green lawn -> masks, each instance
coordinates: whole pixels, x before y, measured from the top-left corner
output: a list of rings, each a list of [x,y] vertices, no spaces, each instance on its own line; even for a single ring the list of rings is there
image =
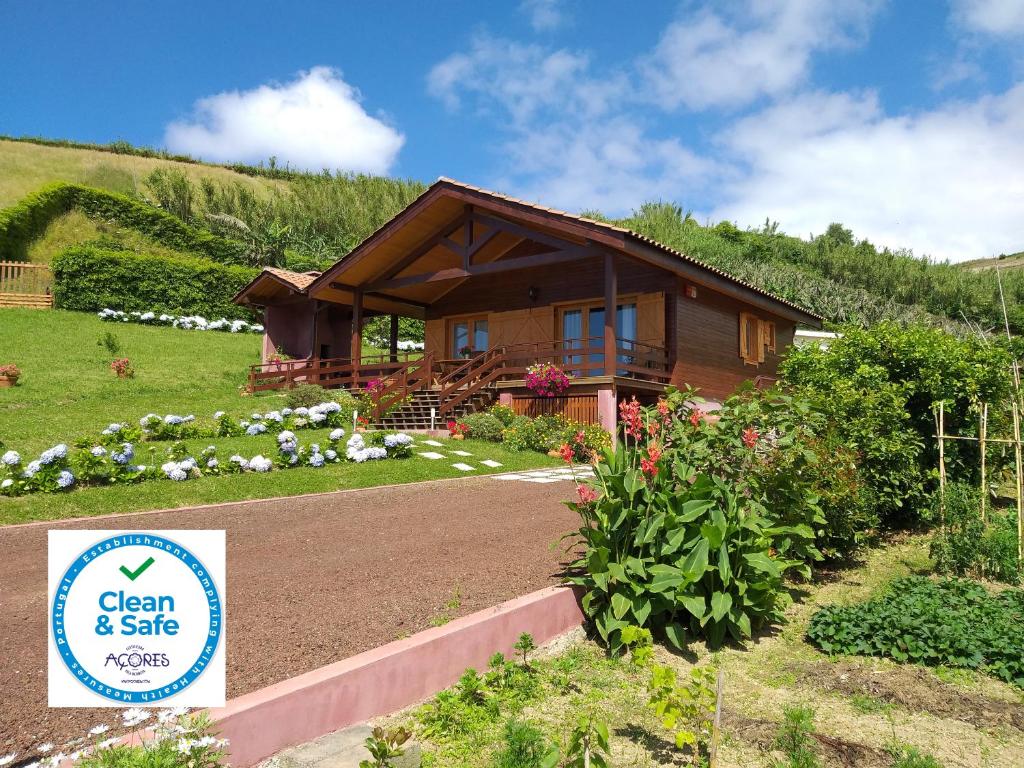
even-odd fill
[[[24,373],[17,387],[0,390],[0,441],[29,460],[54,444],[97,435],[109,422],[135,422],[148,413],[210,416],[219,409],[243,418],[255,410],[263,412],[285,406],[285,394],[269,393],[259,397],[241,397],[248,365],[258,361],[261,337],[104,322],[91,314],[54,311],[0,309],[0,364],[16,363]],[[161,480],[134,485],[83,489],[60,494],[39,494],[14,499],[0,498],[0,524],[231,501],[452,477],[464,475],[447,461],[414,458],[410,460],[331,465],[322,469],[304,468],[270,473],[203,478],[183,483]],[[186,440],[196,456],[208,444],[216,445],[222,460],[237,452],[247,457],[277,454],[273,430],[263,436]],[[554,465],[557,461],[536,453],[513,453],[496,444],[467,441],[464,448],[480,459],[491,458],[505,465],[499,471]],[[137,370],[134,380],[118,380],[109,369],[110,354],[96,342],[108,331],[114,334]],[[137,463],[163,463],[168,442],[139,444]],[[326,443],[327,430],[300,430],[300,444]],[[158,451],[154,458],[147,455],[150,446]]]
[[[349,463],[329,464],[322,468],[303,468],[273,471],[266,474],[251,473],[202,478],[181,482],[160,479],[132,485],[88,488],[55,494],[36,494],[14,498],[0,498],[0,525],[32,521],[183,507],[192,505],[265,498],[486,474],[558,465],[560,461],[535,452],[509,452],[500,444],[468,440],[452,446],[472,453],[473,457],[452,457],[447,460],[430,460],[416,456],[406,459],[390,459],[359,464]],[[258,436],[185,441],[195,455],[209,444],[216,445],[222,462],[235,452],[250,458],[259,453],[269,457],[276,457],[276,441],[271,433]],[[297,433],[303,446],[318,441],[325,445],[328,430],[302,430]],[[144,443],[137,453],[137,461],[148,464],[147,448],[157,446],[159,461],[169,443]],[[451,466],[456,460],[468,462],[479,469],[474,472],[463,472]],[[488,458],[501,463],[503,467],[491,469],[477,463]]]
[[[36,310],[0,309],[0,365],[15,362],[24,373],[17,387],[0,389],[0,440],[24,455],[33,455],[60,441],[71,443],[80,436],[96,434],[111,421],[136,421],[149,412],[208,415],[219,409],[238,414],[270,409],[270,403],[239,396],[249,365],[259,361],[261,336],[195,331],[106,322],[89,313]],[[111,356],[98,342],[105,332],[113,333],[135,368],[135,379],[118,380],[110,369]]]

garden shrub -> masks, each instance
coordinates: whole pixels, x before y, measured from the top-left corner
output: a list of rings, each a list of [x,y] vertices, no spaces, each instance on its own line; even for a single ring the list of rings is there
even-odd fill
[[[549,744],[541,730],[531,724],[511,718],[505,725],[503,737],[504,742],[491,760],[491,768],[542,768],[555,765],[555,761],[545,762],[558,749]]]
[[[510,426],[516,417],[514,410],[508,406],[499,404],[493,406],[488,412],[500,421],[504,427]]]
[[[860,410],[880,423],[879,440],[890,444],[877,447],[875,456],[865,455],[865,459],[884,467],[889,457],[894,458],[892,488],[884,487],[884,472],[879,472],[873,481],[882,496],[882,520],[888,521],[893,511],[889,495],[911,490],[908,502],[895,516],[895,522],[913,522],[916,506],[921,500],[908,485],[903,468],[914,452],[919,475],[930,475],[937,464],[933,403],[944,401],[946,434],[976,435],[978,402],[1002,403],[1009,394],[1011,357],[1004,341],[970,335],[959,337],[936,328],[887,322],[866,330],[853,327],[841,328],[842,337],[834,340],[824,349],[811,345],[791,349],[780,369],[785,382],[820,394],[824,406],[838,399],[832,410],[837,418],[856,417]],[[952,440],[946,446],[947,471],[951,479],[973,482],[977,463],[977,446]],[[896,399],[907,418],[902,426],[890,418]],[[917,433],[916,452],[900,434],[907,430]],[[999,430],[1000,413],[992,413],[990,435]],[[867,451],[872,441],[865,440],[857,444],[858,450]]]
[[[330,399],[328,391],[320,385],[307,383],[301,383],[288,390],[286,399],[288,407],[293,409],[301,407],[309,408]]]
[[[672,645],[683,647],[686,633],[705,637],[715,647],[727,638],[746,639],[761,625],[780,619],[788,598],[783,581],[788,572],[810,576],[808,560],[821,557],[813,544],[820,513],[805,483],[798,477],[773,478],[774,491],[788,503],[770,508],[764,503],[766,488],[760,486],[773,472],[756,473],[759,464],[774,464],[786,438],[760,433],[756,426],[724,419],[710,426],[685,404],[686,394],[676,393],[653,409],[643,409],[634,401],[621,404],[624,441],[596,463],[594,488],[580,487],[580,502],[568,504],[583,518],[579,533],[586,550],[574,566],[579,572],[569,579],[586,590],[582,605],[603,640],[614,650],[621,648],[621,629],[633,624],[663,632]],[[791,468],[776,465],[775,473],[790,473]],[[729,445],[725,454],[714,449],[717,444]]]
[[[807,634],[810,641],[827,653],[888,656],[898,661],[934,666],[940,665],[981,670],[1012,684],[1024,688],[1024,590],[1011,588],[994,595],[980,584],[968,580],[948,579],[936,582],[924,577],[913,576],[894,580],[881,596],[852,606],[826,606],[812,616]]]
[[[495,416],[489,413],[475,413],[468,414],[460,420],[469,427],[469,436],[476,439],[498,442],[502,440],[503,425]]]
[[[1016,516],[996,509],[990,509],[987,524],[981,520],[980,508],[981,498],[979,489],[960,483],[953,483],[946,486],[945,501],[945,525],[933,535],[930,551],[938,572],[962,576],[967,575],[990,578],[1007,583],[1020,583],[1022,572],[1017,556]],[[940,496],[937,492],[932,496],[933,519],[939,519]]]
[[[559,446],[563,440],[564,434],[564,420],[553,416],[540,416],[533,418],[526,416],[516,416],[508,426],[503,430],[502,440],[510,450],[516,451],[531,450],[543,452],[549,451]]]
[[[115,223],[134,230],[164,245],[178,250],[195,252],[215,261],[226,264],[241,264],[245,262],[245,246],[188,225],[169,213],[119,194],[75,184],[59,182],[44,187],[13,206],[0,211],[0,260],[25,261],[28,245],[45,231],[52,220],[74,208],[93,219]]]
[[[69,248],[56,256],[51,265],[54,276],[54,303],[57,308],[80,311],[97,311],[111,307],[126,311],[161,312],[219,317],[240,315],[244,311],[232,301],[232,296],[256,276],[257,271],[250,268],[220,264],[204,258],[154,256],[122,251],[112,251],[84,245]]]

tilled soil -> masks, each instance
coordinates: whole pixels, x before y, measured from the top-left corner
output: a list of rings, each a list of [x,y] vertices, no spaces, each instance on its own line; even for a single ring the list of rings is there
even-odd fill
[[[0,754],[18,750],[19,761],[44,740],[61,745],[99,723],[112,723],[116,709],[48,709],[46,691],[47,639],[46,531],[51,528],[132,529],[226,529],[227,546],[227,696],[231,698],[389,642],[455,616],[465,615],[558,582],[568,558],[557,539],[574,529],[579,519],[560,502],[573,492],[570,482],[541,484],[473,478],[281,500],[245,502],[212,508],[0,528]]]
[[[853,661],[844,661],[836,663],[820,662],[795,670],[801,683],[819,690],[839,692],[847,696],[858,694],[866,695],[888,704],[893,704],[913,712],[925,712],[941,718],[960,720],[979,728],[1006,726],[1024,732],[1024,704],[996,699],[964,691],[940,681],[928,670],[911,665],[905,665],[893,670],[875,670]]]

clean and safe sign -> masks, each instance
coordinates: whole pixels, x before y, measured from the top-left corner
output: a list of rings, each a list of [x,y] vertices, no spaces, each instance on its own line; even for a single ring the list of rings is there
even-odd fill
[[[48,704],[52,707],[181,705],[191,707],[223,706],[225,701],[225,538],[223,530],[107,531],[49,531],[49,633]]]

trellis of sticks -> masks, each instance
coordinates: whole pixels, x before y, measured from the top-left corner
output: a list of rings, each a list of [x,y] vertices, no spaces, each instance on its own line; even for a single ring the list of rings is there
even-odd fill
[[[987,506],[989,490],[987,481],[986,448],[989,443],[1006,444],[1012,445],[1014,450],[1014,484],[1016,500],[1017,540],[1018,562],[1024,562],[1024,514],[1022,514],[1022,496],[1024,496],[1024,473],[1022,469],[1021,410],[1019,402],[1015,399],[1011,405],[1013,432],[1013,438],[988,437],[989,403],[982,403],[979,411],[978,436],[951,435],[945,434],[945,418],[944,403],[940,401],[933,405],[936,424],[936,437],[938,442],[940,506],[940,525],[945,527],[945,488],[946,484],[945,441],[950,440],[979,443],[979,450],[981,501],[980,513],[983,524],[987,524]]]

